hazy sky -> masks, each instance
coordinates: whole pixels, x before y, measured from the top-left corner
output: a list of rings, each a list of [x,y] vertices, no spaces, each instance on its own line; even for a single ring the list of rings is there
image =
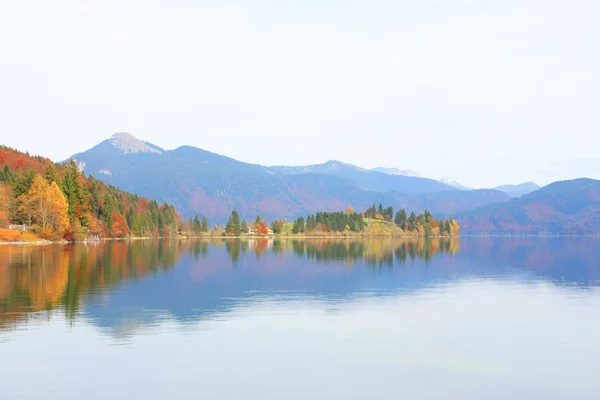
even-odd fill
[[[90,147],[122,130],[170,150],[186,143],[248,162],[266,164],[310,164],[336,159],[366,167],[385,166],[416,170],[426,177],[454,179],[473,188],[533,180],[541,184],[579,176],[600,177],[600,3],[595,0],[428,0],[414,1],[392,0],[238,0],[30,1],[0,0],[0,143],[59,161]]]

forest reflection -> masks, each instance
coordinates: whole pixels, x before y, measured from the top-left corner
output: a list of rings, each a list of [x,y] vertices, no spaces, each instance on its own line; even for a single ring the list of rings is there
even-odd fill
[[[299,240],[290,239],[276,240],[263,239],[250,241],[235,239],[225,240],[225,246],[232,262],[236,263],[249,252],[253,252],[259,260],[268,248],[275,254],[280,254],[291,252],[299,257],[319,261],[329,261],[333,260],[344,261],[349,265],[353,265],[355,261],[360,260],[368,265],[375,266],[393,265],[395,261],[402,264],[420,258],[428,261],[438,253],[445,254],[455,254],[460,248],[460,238],[420,238],[418,239],[397,241],[393,240],[337,240],[321,239]],[[194,249],[194,254],[205,254],[206,248]],[[203,246],[208,244],[198,243],[194,246]]]
[[[336,261],[352,267],[357,261],[372,267],[392,266],[395,262],[401,264],[420,258],[427,261],[437,254],[455,254],[460,248],[459,238],[439,239],[424,239],[396,241],[390,240],[328,240],[324,239],[306,240],[207,240],[189,241],[181,240],[114,242],[93,246],[85,245],[36,247],[0,246],[0,328],[10,327],[43,311],[61,309],[69,320],[75,319],[88,298],[116,286],[174,268],[183,256],[188,256],[201,266],[203,260],[209,258],[211,250],[226,251],[233,267],[244,257],[253,257],[255,261],[270,253],[274,257],[286,255],[319,263]]]

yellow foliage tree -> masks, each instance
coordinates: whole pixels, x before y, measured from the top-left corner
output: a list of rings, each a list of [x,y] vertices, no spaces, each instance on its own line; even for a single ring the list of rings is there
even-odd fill
[[[371,234],[376,235],[382,234],[381,233],[382,230],[380,224],[376,223],[375,225],[374,223],[371,229]]]
[[[450,221],[450,235],[454,236],[458,236],[460,233],[460,226],[454,218],[453,217]]]
[[[12,188],[8,185],[0,184],[0,226],[8,225],[9,221],[9,211],[11,203],[12,195]]]
[[[0,211],[8,211],[10,203],[10,200],[12,196],[12,191],[10,185],[0,184]]]
[[[39,175],[36,175],[30,190],[19,198],[21,204],[20,209],[28,218],[30,222],[34,222],[38,224],[44,236],[48,236],[53,232],[63,232],[67,229],[69,224],[68,215],[68,204],[62,192],[55,182],[49,183]]]
[[[355,213],[354,207],[350,206],[348,207],[347,208],[345,212],[347,215],[351,215]]]

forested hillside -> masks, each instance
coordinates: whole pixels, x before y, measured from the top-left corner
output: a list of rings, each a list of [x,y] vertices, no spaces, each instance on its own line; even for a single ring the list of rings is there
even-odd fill
[[[91,235],[106,237],[151,236],[155,237],[176,235],[178,231],[179,217],[174,207],[121,191],[90,176],[85,176],[74,161],[63,164],[55,164],[50,160],[42,157],[29,155],[7,147],[0,147],[0,229],[7,228],[9,224],[27,225],[37,234],[46,239],[82,240]]]
[[[472,234],[551,235],[581,235],[600,234],[600,181],[582,178],[573,180],[556,182],[524,196],[505,203],[483,207],[479,209],[457,215],[457,219],[467,232]]]

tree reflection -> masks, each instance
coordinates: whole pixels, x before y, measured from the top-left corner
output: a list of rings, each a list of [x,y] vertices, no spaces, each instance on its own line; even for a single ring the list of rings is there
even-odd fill
[[[79,312],[83,301],[82,297],[84,293],[94,293],[124,281],[140,279],[149,274],[172,268],[176,263],[179,256],[179,245],[177,241],[135,241],[131,242],[113,242],[100,246],[88,246],[6,247],[0,251],[0,327],[10,326],[13,322],[27,317],[28,313],[59,308],[63,308],[69,318],[74,319]]]
[[[80,245],[37,247],[0,246],[0,328],[12,326],[15,322],[26,319],[33,313],[46,310],[62,309],[70,322],[75,320],[88,299],[117,285],[141,279],[150,275],[173,268],[184,254],[202,271],[222,267],[209,257],[209,249],[225,249],[233,266],[238,265],[241,259],[254,253],[261,266],[280,268],[279,257],[291,256],[324,264],[333,260],[343,261],[349,269],[358,261],[371,267],[390,268],[397,264],[404,264],[410,259],[422,258],[427,261],[439,253],[455,254],[459,247],[458,238],[444,239],[422,239],[405,241],[383,240],[329,240],[325,239],[305,240],[268,239],[248,240],[233,239],[205,241],[168,240],[160,241],[116,241],[94,246]],[[261,260],[268,253],[270,258]]]

